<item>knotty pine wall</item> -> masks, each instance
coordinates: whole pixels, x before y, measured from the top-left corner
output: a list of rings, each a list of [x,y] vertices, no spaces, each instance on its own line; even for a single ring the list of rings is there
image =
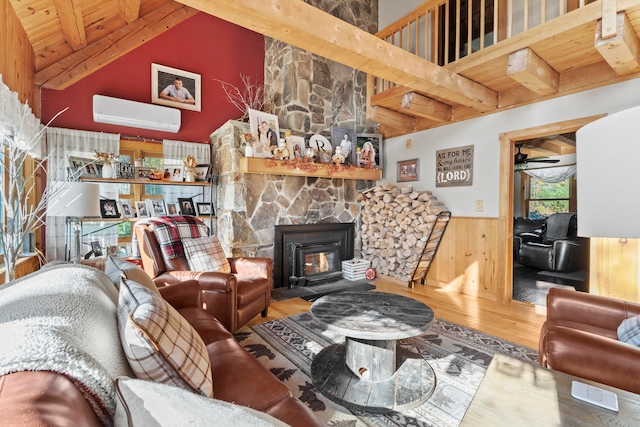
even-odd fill
[[[40,117],[40,107],[39,94],[34,85],[35,54],[9,0],[0,0],[0,72],[3,82],[12,90],[18,93],[21,102],[27,102],[36,116]]]
[[[506,232],[507,221],[503,219],[496,218],[462,217],[452,217],[430,267],[427,277],[427,284],[453,291],[494,301],[510,300],[510,289],[506,289],[507,281],[505,263],[508,258],[506,246],[503,237]]]

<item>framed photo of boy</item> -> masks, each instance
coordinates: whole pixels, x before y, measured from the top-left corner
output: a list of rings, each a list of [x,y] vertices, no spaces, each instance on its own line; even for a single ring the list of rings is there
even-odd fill
[[[178,198],[178,202],[180,207],[180,214],[183,215],[188,215],[195,216],[196,212],[194,204],[192,199],[190,198]]]
[[[197,74],[174,68],[152,63],[151,65],[152,79],[152,103],[201,112],[201,76]]]
[[[402,161],[397,162],[397,182],[418,181],[419,179],[419,159],[415,158],[417,159],[413,159]]]
[[[252,134],[257,140],[253,143],[254,157],[269,158],[273,157],[273,151],[277,147],[280,133],[279,130],[278,117],[272,114],[266,113],[256,110],[248,109],[250,129]]]
[[[334,152],[339,145],[342,149],[342,153],[345,157],[345,164],[356,164],[356,140],[355,136],[356,136],[355,130],[333,126],[331,129],[332,144],[334,148]]]

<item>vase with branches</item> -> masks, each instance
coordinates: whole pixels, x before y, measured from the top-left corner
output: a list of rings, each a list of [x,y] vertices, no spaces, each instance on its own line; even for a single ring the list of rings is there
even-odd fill
[[[43,127],[28,140],[25,129],[25,121],[31,113],[26,103],[23,107],[22,121],[11,131],[0,131],[0,140],[2,148],[0,155],[0,163],[3,173],[0,173],[1,198],[2,206],[2,232],[0,238],[0,249],[4,255],[5,273],[5,283],[16,278],[16,266],[20,249],[29,234],[36,231],[44,224],[46,213],[46,204],[49,199],[56,196],[61,190],[54,185],[49,183],[41,194],[37,190],[37,183],[42,173],[46,173],[46,164],[48,156],[38,159],[33,154],[37,149],[48,125],[60,114],[67,109],[58,113],[47,125]],[[32,158],[32,164],[28,164]]]
[[[240,111],[243,115],[237,120],[245,121],[249,118],[248,110],[251,109],[261,111],[264,105],[264,84],[261,84],[252,82],[251,78],[240,73],[240,77],[242,82],[242,87],[239,87],[227,82],[217,79],[213,80],[220,83],[228,101]]]

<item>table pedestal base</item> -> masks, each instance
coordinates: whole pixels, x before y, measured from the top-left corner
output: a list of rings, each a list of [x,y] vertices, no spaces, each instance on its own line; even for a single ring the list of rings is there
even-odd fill
[[[397,347],[397,363],[398,369],[388,378],[375,381],[369,381],[360,377],[352,372],[345,362],[346,353],[345,344],[335,344],[324,349],[314,358],[311,368],[312,381],[324,395],[333,401],[346,407],[370,412],[383,413],[395,410],[402,411],[417,407],[426,401],[434,391],[436,382],[433,370],[430,366],[422,357],[402,348]]]

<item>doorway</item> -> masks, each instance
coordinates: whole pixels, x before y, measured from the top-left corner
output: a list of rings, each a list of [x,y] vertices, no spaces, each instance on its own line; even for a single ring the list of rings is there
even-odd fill
[[[508,302],[514,301],[514,269],[515,265],[514,258],[514,205],[515,201],[514,190],[515,173],[514,166],[514,158],[518,151],[517,144],[548,139],[558,135],[571,134],[583,126],[603,116],[604,115],[595,116],[556,123],[500,134],[501,161],[500,178],[500,202],[499,215],[505,222],[505,234],[504,238],[506,259],[504,276],[506,281],[503,293],[503,301]],[[531,150],[532,157],[541,153]]]

